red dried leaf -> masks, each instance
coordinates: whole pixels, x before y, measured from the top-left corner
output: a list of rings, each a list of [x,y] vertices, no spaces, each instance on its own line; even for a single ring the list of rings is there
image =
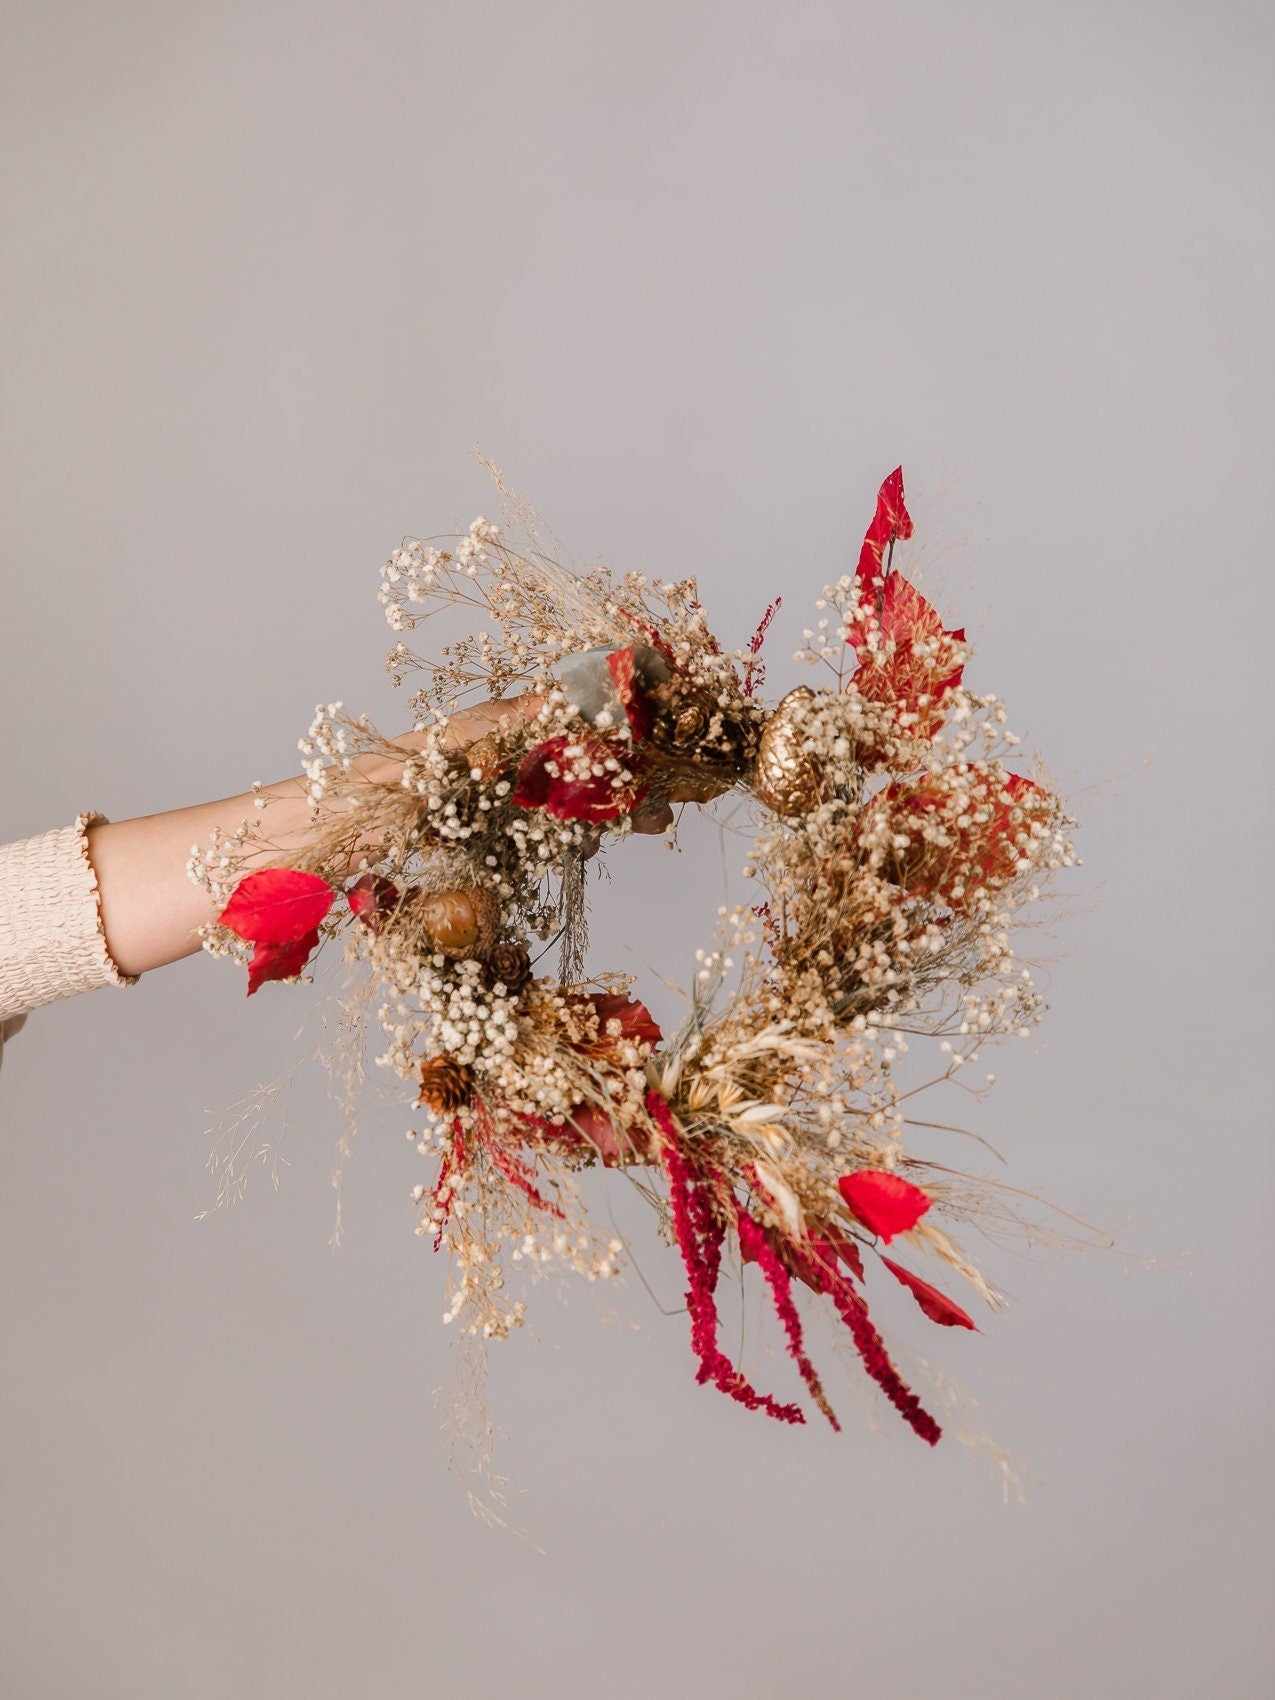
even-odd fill
[[[845,1202],[854,1215],[888,1244],[896,1234],[910,1230],[930,1207],[931,1201],[926,1193],[897,1175],[886,1171],[863,1169],[838,1179],[838,1187]]]
[[[898,538],[906,539],[912,537],[914,526],[905,506],[902,469],[901,465],[888,475],[879,488],[874,516],[865,535],[856,571],[861,597],[866,602],[877,602],[879,593],[874,581],[880,578],[885,550]]]
[[[332,887],[316,874],[285,868],[268,868],[249,873],[238,883],[217,921],[241,937],[257,944],[281,944],[299,940],[317,926],[327,914],[335,895]]]
[[[923,1313],[934,1322],[946,1326],[959,1326],[981,1332],[965,1311],[938,1289],[882,1254],[882,1261],[895,1277],[912,1291]]]
[[[964,628],[946,630],[936,610],[902,574],[894,572],[886,580],[875,628],[879,644],[863,656],[850,683],[862,698],[883,706],[900,708],[916,719],[907,728],[915,736],[931,739],[939,732],[946,716],[946,700],[964,677],[959,645],[964,644]],[[871,619],[851,628],[848,640],[855,649],[864,650]]]
[[[401,895],[398,885],[385,877],[368,873],[360,877],[346,892],[347,903],[354,915],[373,931],[377,931],[388,913],[397,905]]]
[[[630,1040],[637,1043],[648,1042],[654,1047],[662,1041],[662,1031],[644,1004],[619,993],[593,993],[587,995],[597,1011],[599,1026],[599,1043],[614,1042],[614,1038]],[[619,1034],[614,1037],[607,1032],[608,1024],[613,1021],[619,1022]]]
[[[861,1283],[865,1280],[865,1273],[860,1252],[856,1242],[831,1223],[825,1230],[826,1238],[831,1249],[856,1279]]]
[[[633,739],[638,742],[649,737],[654,718],[654,712],[637,672],[634,647],[630,646],[612,651],[607,656],[607,665],[628,720]]]
[[[435,1219],[441,1224],[433,1242],[433,1251],[438,1252],[442,1243],[443,1231],[448,1222],[451,1210],[467,1160],[462,1124],[458,1118],[451,1123],[452,1147],[443,1157],[431,1193]]]
[[[622,1155],[631,1155],[634,1149],[633,1140],[627,1131],[617,1126],[611,1116],[594,1106],[582,1102],[574,1108],[566,1122],[553,1127],[553,1132],[560,1138],[564,1136],[578,1140],[595,1149],[601,1157],[604,1166],[613,1167],[618,1165]]]
[[[623,742],[598,737],[558,735],[535,747],[523,759],[511,801],[522,808],[541,809],[555,818],[601,823],[631,812],[646,794],[635,770],[633,751]]]
[[[970,762],[946,770],[943,777],[930,774],[892,783],[873,800],[864,817],[881,808],[888,812],[895,834],[912,836],[909,848],[894,853],[884,872],[910,895],[934,899],[960,910],[975,891],[1006,885],[1016,875],[1022,847],[1018,838],[1031,827],[1033,816],[1044,822],[1055,806],[1048,792],[1020,774],[1002,776],[981,763]],[[931,826],[930,837],[921,832],[921,817]]]
[[[251,996],[265,982],[292,978],[300,974],[319,941],[318,929],[314,928],[300,938],[275,943],[257,942],[248,965],[247,995]]]
[[[657,651],[671,666],[676,667],[676,658],[671,647],[656,628],[645,622],[623,606],[619,606],[614,611],[640,632],[651,647]]]
[[[794,1260],[797,1276],[816,1292],[825,1292],[829,1279],[842,1279],[837,1262],[843,1263],[853,1276],[861,1282],[865,1279],[862,1262],[856,1243],[832,1223],[821,1222],[816,1231],[811,1231],[796,1250]]]

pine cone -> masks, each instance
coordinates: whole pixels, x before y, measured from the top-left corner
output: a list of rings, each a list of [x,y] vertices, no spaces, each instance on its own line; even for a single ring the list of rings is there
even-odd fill
[[[709,726],[709,716],[700,704],[692,702],[679,708],[673,716],[670,731],[670,740],[677,748],[687,748],[695,745],[703,736]]]
[[[460,1108],[470,1097],[473,1087],[473,1068],[445,1056],[423,1058],[420,1069],[420,1094],[415,1103],[424,1105],[439,1115],[449,1114]]]
[[[500,942],[495,945],[486,960],[487,975],[490,982],[501,982],[510,993],[517,993],[531,976],[531,963],[529,953],[522,945],[511,942]]]

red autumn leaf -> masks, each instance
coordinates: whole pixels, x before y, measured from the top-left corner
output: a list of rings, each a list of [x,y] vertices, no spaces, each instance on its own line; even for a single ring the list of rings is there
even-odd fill
[[[860,1253],[856,1242],[831,1223],[826,1230],[826,1237],[831,1248],[856,1279],[862,1283],[866,1277]]]
[[[633,1152],[633,1140],[629,1134],[617,1126],[609,1115],[593,1106],[582,1103],[572,1111],[564,1130],[578,1136],[600,1153],[604,1166],[616,1166],[621,1155]]]
[[[854,1215],[887,1244],[897,1234],[910,1230],[930,1207],[931,1201],[926,1193],[898,1175],[884,1171],[862,1169],[839,1179],[838,1187],[845,1202]]]
[[[634,647],[630,645],[607,654],[607,666],[627,716],[633,739],[638,742],[649,737],[654,717],[652,708],[637,672]]]
[[[601,823],[632,811],[646,794],[634,770],[634,753],[624,744],[591,736],[571,737],[560,734],[533,748],[523,759],[511,801],[519,807],[543,810],[554,818]],[[622,770],[631,776],[622,780]]]
[[[1006,777],[1002,789],[1008,800],[997,799],[991,836],[981,866],[984,877],[989,883],[1005,883],[1016,870],[1019,854],[1016,838],[1024,820],[1034,814],[1043,816],[1051,811],[1049,795],[1037,784],[1023,775],[1011,774]]]
[[[902,469],[901,465],[888,475],[879,488],[874,516],[865,535],[856,571],[862,601],[874,604],[878,601],[878,590],[874,582],[880,577],[886,548],[898,538],[909,539],[913,533],[913,522],[905,506]]]
[[[980,1332],[970,1316],[942,1292],[908,1270],[882,1254],[882,1261],[895,1277],[911,1290],[924,1314],[933,1321],[944,1326],[959,1326]]]
[[[908,729],[917,736],[933,738],[941,728],[946,715],[945,700],[960,683],[964,672],[958,648],[964,641],[964,628],[946,630],[934,607],[901,573],[893,572],[886,581],[875,626],[877,645],[864,655],[850,683],[864,699],[889,707],[898,707],[917,718]],[[848,642],[859,651],[867,648],[867,621],[849,634]]]
[[[270,943],[257,942],[249,962],[247,995],[251,996],[266,981],[289,979],[300,974],[319,941],[319,930],[315,928],[298,939]]]
[[[335,895],[332,887],[318,875],[289,868],[268,868],[249,873],[237,885],[217,921],[241,937],[257,944],[281,944],[297,940],[317,926],[327,914]]]
[[[819,1232],[808,1235],[810,1259],[821,1274],[825,1286],[829,1276],[839,1275],[837,1264],[839,1260],[859,1282],[864,1281],[864,1271],[859,1251],[853,1240],[832,1224],[823,1223]],[[798,1267],[799,1278],[814,1290],[822,1290],[817,1281],[812,1279],[808,1267]]]
[[[885,812],[893,835],[911,840],[905,848],[892,847],[881,872],[911,896],[933,899],[960,910],[976,892],[1008,884],[1018,872],[1019,860],[1032,841],[1028,836],[1034,819],[1044,824],[1053,813],[1054,801],[1040,786],[1020,775],[1005,775],[984,763],[968,762],[906,781],[894,781],[875,797],[861,818],[866,830],[875,835],[874,819]]]
[[[398,885],[385,877],[368,873],[360,877],[345,893],[351,912],[372,931],[377,931],[385,917],[397,904],[401,895]]]
[[[618,1038],[640,1043],[645,1041],[656,1047],[662,1039],[662,1031],[644,1004],[617,993],[593,993],[587,995],[597,1011],[599,1027],[599,1043],[615,1042],[606,1030],[610,1021],[618,1021],[620,1029]]]

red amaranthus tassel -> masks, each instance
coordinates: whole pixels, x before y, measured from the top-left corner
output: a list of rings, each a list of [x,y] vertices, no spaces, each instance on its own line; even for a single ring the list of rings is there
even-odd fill
[[[459,1118],[452,1121],[452,1148],[444,1156],[431,1193],[434,1218],[440,1225],[433,1242],[433,1251],[438,1252],[442,1242],[442,1236],[467,1158],[463,1132]]]
[[[836,1431],[840,1432],[840,1424],[826,1396],[819,1377],[805,1351],[803,1331],[799,1313],[792,1297],[789,1275],[764,1228],[750,1214],[744,1206],[736,1201],[736,1225],[744,1257],[758,1264],[770,1288],[776,1313],[786,1332],[789,1352],[797,1364],[803,1379],[817,1405]]]
[[[535,1171],[526,1162],[502,1147],[486,1104],[481,1098],[475,1101],[477,1129],[482,1147],[495,1168],[512,1185],[522,1192],[533,1205],[563,1220],[563,1212],[559,1206],[544,1197],[535,1184]]]
[[[802,1259],[803,1277],[816,1291],[828,1293],[851,1334],[867,1373],[917,1434],[934,1446],[942,1436],[942,1429],[903,1381],[888,1355],[884,1343],[871,1322],[866,1302],[846,1278],[822,1261],[807,1254]]]
[[[653,1089],[646,1094],[646,1107],[663,1137],[663,1158],[670,1185],[670,1203],[676,1237],[688,1278],[686,1300],[691,1319],[692,1346],[700,1361],[697,1382],[712,1381],[718,1388],[749,1409],[761,1409],[776,1420],[796,1424],[804,1423],[805,1416],[797,1405],[781,1403],[770,1395],[757,1392],[717,1345],[718,1320],[714,1296],[720,1265],[720,1253],[724,1230],[695,1181],[680,1146],[677,1127],[664,1097]]]

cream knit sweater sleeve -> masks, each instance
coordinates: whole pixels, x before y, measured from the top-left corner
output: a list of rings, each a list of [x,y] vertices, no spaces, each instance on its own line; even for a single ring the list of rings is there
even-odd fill
[[[133,986],[140,976],[122,974],[110,956],[102,926],[97,879],[89,857],[86,827],[107,821],[107,816],[93,810],[81,812],[73,824],[0,847],[0,1045],[20,1027],[27,1010],[102,986]]]

